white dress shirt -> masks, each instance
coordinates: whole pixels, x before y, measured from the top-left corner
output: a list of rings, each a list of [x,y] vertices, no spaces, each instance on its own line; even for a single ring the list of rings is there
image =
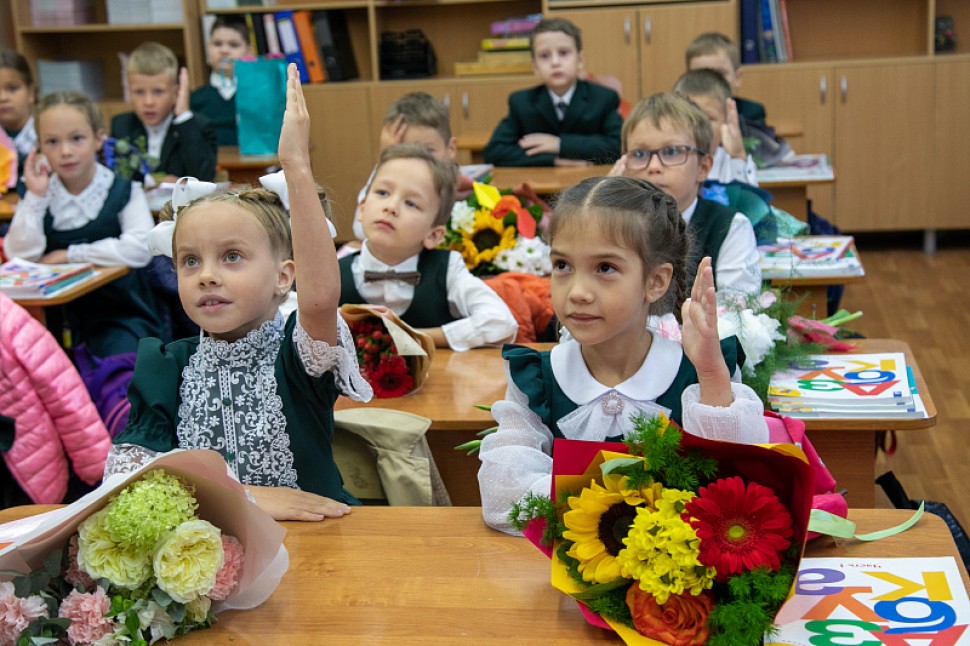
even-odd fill
[[[750,220],[741,213],[735,213],[728,232],[720,249],[719,255],[713,268],[715,273],[718,291],[732,290],[750,294],[757,294],[761,292],[762,281],[755,235]],[[688,225],[697,205],[697,199],[681,214]]]
[[[53,229],[60,231],[76,230],[96,219],[104,203],[115,176],[108,168],[98,164],[93,180],[77,195],[70,194],[56,174],[51,175],[49,187],[46,196],[38,196],[28,191],[18,206],[4,242],[4,251],[8,256],[37,261],[43,256],[47,243],[44,227],[45,215],[49,207],[53,217]],[[100,265],[121,265],[135,268],[146,266],[151,258],[147,244],[147,234],[155,225],[143,189],[139,183],[132,182],[130,198],[118,216],[122,234],[116,238],[106,238],[89,243],[71,245],[67,248],[68,262],[89,262]]]
[[[565,395],[579,407],[556,422],[566,439],[598,441],[617,435],[626,436],[633,428],[630,417],[639,412],[648,417],[667,410],[655,401],[670,388],[678,373],[684,349],[678,344],[654,334],[650,349],[640,369],[626,381],[612,388],[599,383],[590,372],[582,356],[580,344],[574,341],[562,342],[552,349],[550,358],[553,375]],[[553,433],[529,407],[528,397],[514,384],[506,361],[507,389],[506,397],[492,406],[492,414],[499,426],[498,431],[485,436],[481,444],[479,477],[484,521],[491,527],[513,534],[507,515],[512,505],[526,494],[549,495],[551,486]],[[700,385],[690,385],[682,395],[684,430],[702,437],[739,443],[762,443],[768,441],[768,430],[764,421],[762,403],[748,386],[732,381],[733,403],[727,407],[714,407],[700,403]]]
[[[562,96],[558,96],[551,90],[547,90],[559,120],[562,121],[575,92],[577,85],[573,84]],[[566,106],[564,110],[560,111],[558,107],[559,102],[563,102]]]
[[[517,324],[509,308],[497,293],[468,271],[460,254],[456,252],[450,252],[446,283],[447,297],[451,312],[458,320],[442,325],[442,331],[452,350],[463,351],[475,347],[500,344],[514,340],[517,332]],[[399,280],[364,281],[364,271],[417,271],[418,254],[395,266],[385,264],[371,254],[365,240],[362,244],[361,253],[352,261],[352,271],[356,288],[360,294],[368,303],[384,305],[400,316],[410,307],[414,296],[415,286]]]
[[[741,182],[753,186],[758,186],[756,165],[751,155],[746,155],[744,159],[731,157],[723,146],[718,146],[714,154],[712,167],[706,178],[725,184],[735,181]]]
[[[143,124],[146,130],[147,136],[147,154],[156,159],[160,159],[161,153],[165,138],[170,127],[173,123],[177,125],[185,122],[194,117],[194,113],[190,110],[187,110],[176,117],[172,114],[169,114],[164,121],[156,126],[150,126]]]
[[[210,83],[218,92],[225,101],[228,101],[234,97],[237,89],[237,79],[235,76],[227,77],[223,74],[218,72],[210,72]]]

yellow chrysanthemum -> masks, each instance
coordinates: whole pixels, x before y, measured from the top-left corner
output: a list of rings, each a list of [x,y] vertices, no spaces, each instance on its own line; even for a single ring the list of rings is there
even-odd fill
[[[566,512],[562,518],[568,530],[563,532],[563,538],[574,542],[567,554],[579,561],[578,568],[585,581],[596,583],[608,583],[621,575],[620,566],[616,559],[617,554],[623,549],[622,541],[633,522],[638,506],[651,503],[660,496],[661,486],[657,484],[639,489],[630,489],[628,485],[629,479],[625,476],[612,474],[604,477],[604,486],[592,481],[590,487],[583,489],[580,495],[568,498],[571,511]]]
[[[478,209],[475,214],[474,225],[472,233],[462,232],[462,247],[461,252],[466,265],[471,270],[483,263],[492,263],[500,251],[514,247],[516,238],[515,228],[511,226],[504,226],[502,220],[494,217],[488,209]]]
[[[636,517],[627,535],[622,542],[626,547],[619,552],[616,559],[620,567],[621,574],[639,580],[641,589],[652,594],[660,605],[665,603],[670,595],[680,595],[687,591],[694,595],[712,587],[716,569],[704,567],[698,560],[700,542],[693,528],[681,518],[684,507],[694,496],[693,492],[665,488],[657,500],[655,509],[641,507],[636,510]]]

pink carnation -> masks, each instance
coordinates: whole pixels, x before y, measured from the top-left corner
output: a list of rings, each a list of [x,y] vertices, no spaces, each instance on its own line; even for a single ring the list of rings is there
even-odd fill
[[[70,619],[71,623],[67,631],[70,644],[90,644],[113,632],[114,626],[112,619],[104,616],[109,610],[111,605],[110,600],[101,587],[97,587],[93,593],[83,593],[73,590],[62,601],[59,610],[59,616]]]
[[[215,584],[206,596],[213,600],[225,600],[237,585],[238,574],[242,566],[244,558],[244,550],[239,540],[234,537],[222,534],[222,543],[225,555],[223,566],[217,574]]]
[[[69,559],[68,567],[65,573],[65,580],[74,586],[83,588],[87,590],[93,588],[95,584],[94,580],[84,571],[79,568],[77,559],[79,535],[75,534],[70,538],[69,545],[69,551],[68,555]]]
[[[47,603],[39,596],[33,596],[26,598],[20,598],[15,595],[13,582],[0,582],[0,644],[14,644],[23,631],[33,620],[47,616]]]

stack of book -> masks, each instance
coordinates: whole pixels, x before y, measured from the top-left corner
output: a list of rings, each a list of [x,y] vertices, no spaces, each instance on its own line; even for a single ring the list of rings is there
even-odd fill
[[[740,0],[741,44],[741,58],[743,64],[789,62],[793,60],[792,46],[786,0]]]
[[[169,0],[106,0],[108,24],[135,24],[139,23],[158,24],[168,24],[181,23],[183,20],[182,3]]]
[[[97,60],[72,60],[58,61],[38,59],[37,64],[37,71],[40,89],[40,94],[45,95],[53,92],[68,91],[78,91],[97,101],[104,99],[104,71],[102,62]]]
[[[926,416],[926,412],[918,393],[911,372],[902,353],[810,355],[788,369],[773,375],[769,384],[768,397],[771,408],[784,415],[801,418],[917,418]]]
[[[776,244],[759,246],[759,263],[763,279],[784,279],[795,278],[864,276],[864,270],[854,249],[852,236],[809,236],[785,239],[781,237]]]
[[[0,292],[12,298],[43,298],[48,297],[65,288],[87,280],[94,276],[93,264],[87,263],[49,264],[35,263],[16,258],[0,265]]]
[[[476,61],[455,62],[455,76],[502,74],[523,74],[532,72],[531,52],[529,50],[529,35],[542,18],[542,14],[532,14],[527,16],[510,18],[492,23],[490,29],[491,36],[482,40],[481,48]]]
[[[31,22],[32,26],[37,27],[66,26],[93,23],[96,19],[94,0],[30,0]]]
[[[834,173],[827,156],[823,154],[798,154],[763,168],[757,169],[757,178],[759,183],[784,182],[822,182],[834,180]]]

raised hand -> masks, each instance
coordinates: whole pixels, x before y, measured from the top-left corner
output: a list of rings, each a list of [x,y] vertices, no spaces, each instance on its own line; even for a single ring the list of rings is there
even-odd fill
[[[717,307],[712,265],[710,257],[705,257],[700,263],[690,296],[684,303],[682,309],[683,330],[682,339],[685,353],[697,371],[701,392],[701,403],[713,406],[729,406],[733,398],[730,385],[730,374],[721,352],[717,324]]]
[[[743,137],[740,126],[740,120],[736,104],[733,98],[729,98],[725,100],[726,114],[725,122],[721,126],[721,144],[729,155],[734,158],[746,158],[746,153],[744,146]]]
[[[380,137],[380,149],[383,150],[391,145],[403,143],[408,127],[403,114],[396,117],[392,122],[384,125],[381,130]]]
[[[321,521],[327,518],[339,518],[350,513],[351,509],[348,505],[313,493],[282,487],[249,487],[249,491],[258,506],[268,513],[276,520],[317,521]]]
[[[627,159],[627,155],[624,153],[614,164],[608,173],[608,176],[612,177],[619,176],[625,176],[627,172],[627,168],[626,163]]]
[[[36,148],[32,149],[24,163],[23,176],[24,182],[26,187],[29,192],[39,197],[46,196],[49,186],[51,171],[50,167],[45,157],[37,152]]]
[[[296,65],[292,62],[288,67],[286,105],[280,137],[278,153],[281,166],[288,172],[291,168],[304,166],[309,169],[309,143],[310,119]]]
[[[180,68],[178,80],[178,91],[174,111],[176,117],[189,110],[189,96],[190,92],[189,83],[189,75],[186,67]]]

